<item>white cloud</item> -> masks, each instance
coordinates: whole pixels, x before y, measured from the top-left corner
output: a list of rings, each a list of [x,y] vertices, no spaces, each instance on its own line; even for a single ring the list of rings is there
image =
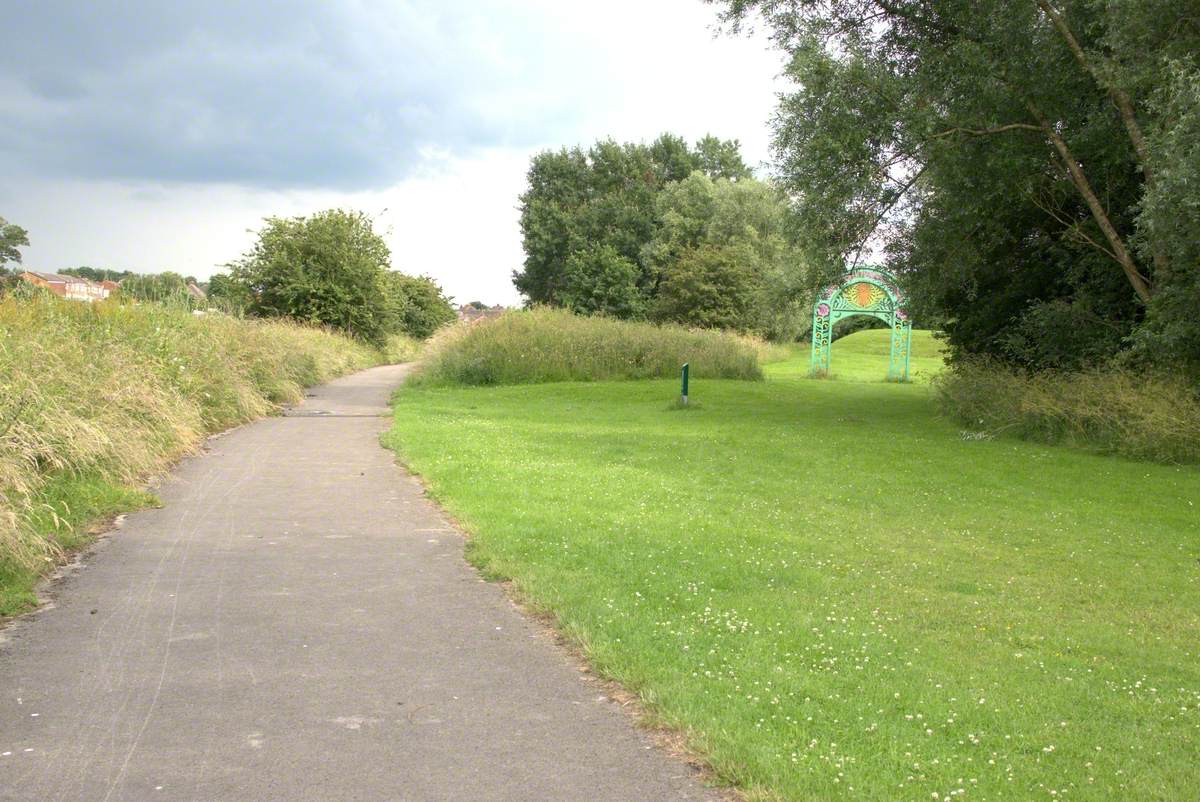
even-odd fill
[[[28,228],[33,245],[26,253],[27,264],[47,270],[82,264],[149,271],[171,269],[204,277],[247,250],[262,216],[304,214],[334,206],[357,208],[377,216],[400,270],[431,274],[461,301],[516,302],[509,276],[522,260],[516,209],[530,155],[544,148],[590,144],[601,137],[647,141],[667,130],[693,140],[707,133],[740,140],[752,165],[768,159],[768,127],[782,61],[761,39],[713,37],[715,9],[697,0],[585,3],[544,0],[493,0],[444,6],[451,14],[391,17],[382,3],[352,6],[371,13],[340,21],[336,55],[344,67],[317,99],[353,90],[328,111],[343,113],[363,97],[366,110],[353,126],[289,130],[293,117],[276,118],[263,91],[247,96],[264,107],[239,105],[232,114],[220,101],[162,112],[150,124],[172,133],[171,113],[187,123],[178,130],[198,149],[216,131],[219,144],[185,172],[143,170],[97,178],[93,170],[53,171],[41,166],[10,137],[6,159],[20,167],[0,182],[0,215]],[[28,114],[40,114],[71,97],[105,75],[65,75],[38,69],[46,95],[33,102],[27,88],[4,81],[0,95]],[[370,171],[396,169],[370,149],[394,136],[409,136],[404,164],[391,180],[376,181]],[[404,126],[395,129],[397,117],[371,110],[378,98],[407,98],[416,75],[430,86],[412,95]],[[411,41],[415,29],[396,30],[402,20],[420,19],[424,50],[389,49],[388,41]],[[106,118],[96,132],[97,153],[122,136]],[[206,52],[240,53],[238,41],[215,40]],[[253,147],[225,160],[222,149],[243,139]],[[138,75],[138,90],[154,95],[153,75]],[[334,156],[322,161],[323,136],[337,140]],[[338,159],[349,159],[360,174],[339,175]],[[286,165],[263,172],[263,158],[286,159]],[[214,98],[220,96],[218,79],[208,75],[205,85]],[[238,69],[215,73],[223,82],[239,81]],[[396,86],[354,88],[356,82],[389,82]],[[274,52],[271,58],[285,66],[293,54]],[[304,54],[303,37],[283,40]],[[128,64],[110,53],[94,61]],[[468,133],[453,130],[458,123],[473,126]],[[155,56],[170,62],[170,51]]]

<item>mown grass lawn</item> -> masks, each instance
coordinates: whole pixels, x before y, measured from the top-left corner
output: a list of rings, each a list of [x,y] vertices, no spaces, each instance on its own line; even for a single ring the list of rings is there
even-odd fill
[[[971,440],[936,414],[926,385],[855,381],[886,372],[882,333],[867,332],[834,343],[833,381],[805,380],[808,352],[769,367],[764,382],[692,381],[693,410],[672,410],[676,382],[653,381],[402,390],[395,400],[395,427],[386,439],[474,535],[469,556],[493,576],[511,578],[533,603],[552,612],[600,670],[639,693],[660,721],[683,730],[723,778],[767,799],[980,799],[1181,800],[1198,798],[1200,763],[1200,472],[1005,440]]]

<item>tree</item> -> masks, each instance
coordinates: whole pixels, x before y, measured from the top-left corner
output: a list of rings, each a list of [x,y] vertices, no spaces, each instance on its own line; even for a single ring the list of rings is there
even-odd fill
[[[1188,0],[727,0],[723,17],[735,26],[758,12],[791,58],[787,72],[798,88],[781,101],[774,132],[782,183],[796,201],[797,220],[831,274],[882,242],[919,302],[947,316],[951,343],[959,353],[986,352],[1043,365],[1063,324],[1085,325],[1092,335],[1078,339],[1119,349],[1147,313],[1163,315],[1163,331],[1179,313],[1156,299],[1164,288],[1188,285],[1197,268],[1168,222],[1183,208],[1195,208],[1197,185],[1169,182],[1178,154],[1194,152],[1173,133],[1184,127],[1200,56],[1200,25]]]
[[[110,281],[119,282],[132,276],[139,275],[131,271],[125,270],[105,269],[86,266],[71,268],[66,268],[58,272],[67,275],[71,275],[88,279],[95,282]]]
[[[22,260],[22,255],[19,249],[30,245],[26,230],[0,217],[0,270],[7,270],[7,264],[12,263],[20,264]]]
[[[697,170],[713,178],[723,178],[734,180],[753,178],[752,170],[743,162],[738,142],[734,140],[721,140],[711,135],[707,135],[696,143],[694,155]]]
[[[564,306],[586,314],[601,314],[623,319],[637,319],[643,317],[646,299],[638,284],[640,271],[636,263],[620,253],[613,246],[605,244],[573,253],[568,257],[565,272],[565,284],[561,297]]]
[[[1143,257],[1165,256],[1167,271],[1159,284],[1164,288],[1156,293],[1147,307],[1145,322],[1133,336],[1135,358],[1172,367],[1188,365],[1200,375],[1200,252],[1200,141],[1200,68],[1189,68],[1175,61],[1167,77],[1167,87],[1155,97],[1153,109],[1155,116],[1172,121],[1150,134],[1146,149],[1153,155],[1158,166],[1152,186],[1148,188],[1142,203],[1138,223],[1144,234],[1140,242]]]
[[[424,276],[412,276],[388,270],[384,275],[385,295],[389,303],[393,329],[419,339],[426,339],[439,328],[455,320],[457,316],[449,300],[440,287],[432,278]]]
[[[247,285],[230,274],[218,273],[210,276],[207,292],[210,302],[226,311],[238,313],[244,312],[250,307],[253,297]]]
[[[245,288],[248,313],[260,316],[282,316],[335,327],[372,344],[381,345],[394,327],[394,309],[385,293],[386,274],[390,266],[390,251],[381,237],[374,232],[370,217],[357,211],[328,210],[309,217],[267,218],[251,251],[231,266],[231,280]]]
[[[528,187],[521,197],[521,226],[526,257],[522,270],[514,272],[514,284],[531,302],[572,307],[577,302],[587,307],[599,304],[611,314],[640,315],[654,293],[658,279],[643,261],[643,249],[654,235],[657,226],[655,200],[662,187],[685,178],[698,169],[716,176],[745,177],[750,175],[739,155],[737,142],[705,137],[694,149],[679,137],[666,133],[648,145],[601,140],[589,148],[542,152],[533,158],[528,175]],[[634,283],[641,299],[625,295],[624,275],[631,264],[635,269]],[[578,272],[590,266],[607,273],[586,281]],[[619,303],[613,293],[622,294]],[[583,300],[603,297],[608,300]]]
[[[666,268],[664,278],[655,302],[655,318],[697,327],[747,331],[753,327],[758,278],[749,265],[753,258],[745,247],[705,245],[686,251]]]
[[[187,280],[178,273],[169,271],[157,274],[133,274],[122,280],[121,287],[121,296],[139,301],[191,303],[191,297],[187,289]]]
[[[806,302],[812,278],[801,252],[789,236],[786,198],[772,185],[749,178],[716,180],[696,171],[687,178],[664,188],[657,199],[656,210],[659,223],[655,236],[644,250],[644,259],[659,280],[653,314],[656,319],[704,326],[720,319],[722,326],[758,333],[775,340],[792,340],[803,330],[810,316]],[[727,300],[698,290],[701,280],[709,287],[727,287],[739,293],[737,300]],[[731,258],[739,259],[735,275],[717,277]],[[692,304],[713,303],[714,308],[687,308],[682,300],[687,296]],[[684,275],[692,282],[683,296],[681,280]]]

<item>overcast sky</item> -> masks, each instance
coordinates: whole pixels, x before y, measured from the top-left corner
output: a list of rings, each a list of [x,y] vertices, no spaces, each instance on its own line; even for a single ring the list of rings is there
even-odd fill
[[[45,271],[86,264],[150,272],[170,269],[204,278],[247,250],[263,216],[308,214],[329,207],[357,208],[373,215],[392,248],[394,268],[432,275],[459,301],[518,302],[510,277],[523,260],[516,209],[530,155],[547,148],[588,144],[602,137],[648,141],[667,130],[694,140],[707,133],[740,140],[751,164],[768,160],[768,121],[774,108],[782,59],[760,38],[713,36],[717,10],[699,0],[444,0],[270,1],[127,0],[121,3],[42,0],[6,14],[0,33],[0,159],[0,215],[30,231],[25,265]]]

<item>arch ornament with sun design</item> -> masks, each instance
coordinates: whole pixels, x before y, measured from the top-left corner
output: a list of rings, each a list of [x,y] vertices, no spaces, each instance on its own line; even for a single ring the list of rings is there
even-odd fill
[[[893,275],[877,268],[863,267],[849,271],[837,284],[825,288],[817,297],[813,313],[811,369],[814,375],[828,374],[830,366],[832,327],[841,319],[861,315],[877,318],[888,324],[891,329],[891,350],[887,378],[891,381],[908,381],[911,341],[911,321],[904,307],[904,297]]]

